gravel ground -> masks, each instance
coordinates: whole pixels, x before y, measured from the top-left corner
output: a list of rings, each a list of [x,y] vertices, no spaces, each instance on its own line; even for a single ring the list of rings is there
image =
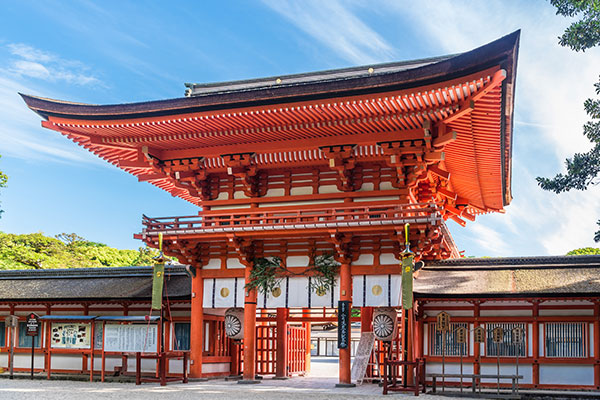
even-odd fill
[[[0,399],[37,400],[47,399],[54,400],[81,399],[114,399],[118,398],[147,400],[152,398],[184,400],[189,399],[275,399],[280,400],[284,395],[286,400],[319,399],[363,399],[375,397],[382,397],[381,389],[375,385],[366,385],[354,388],[342,389],[333,387],[336,380],[331,378],[304,378],[300,377],[285,381],[273,381],[266,378],[262,383],[255,385],[239,385],[235,382],[228,382],[221,380],[213,380],[206,382],[191,382],[187,384],[171,383],[163,388],[155,384],[146,383],[140,386],[130,383],[110,383],[67,381],[57,381],[14,379],[16,380],[0,379]],[[417,398],[424,400],[444,400],[452,398],[427,395],[421,395]],[[413,398],[412,394],[393,394],[390,398]]]

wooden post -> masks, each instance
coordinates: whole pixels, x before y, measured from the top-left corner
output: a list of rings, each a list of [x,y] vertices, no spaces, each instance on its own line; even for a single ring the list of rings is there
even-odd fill
[[[305,351],[306,349],[305,358],[305,374],[309,374],[311,369],[311,322],[310,321],[302,323],[303,327],[306,331],[306,346]],[[303,309],[303,317],[310,317],[310,309]]]
[[[540,335],[538,318],[539,316],[539,302],[534,300],[532,313],[533,317],[532,336],[532,355],[533,359],[532,372],[532,381],[534,388],[537,388],[539,384],[539,339]]]
[[[480,352],[481,344],[474,342],[474,351],[473,374],[480,374]],[[480,326],[479,320],[480,316],[480,302],[477,300],[474,304],[474,308],[473,312],[474,318],[474,329]],[[475,377],[473,380],[473,391],[475,384]]]
[[[600,302],[594,302],[594,311],[593,334],[594,362],[594,385],[596,390],[600,390]]]
[[[339,381],[338,386],[346,387],[349,386],[354,386],[351,382],[351,324],[349,323],[347,328],[348,346],[346,349],[339,349]],[[340,300],[352,302],[352,287],[351,268],[349,262],[342,262],[340,269]]]
[[[256,321],[257,293],[255,289],[253,290],[246,290],[245,297],[244,315],[243,364],[243,379],[238,383],[259,383],[255,380],[256,364]],[[250,281],[250,276],[252,268],[252,263],[248,263],[245,269],[245,282],[247,285]]]
[[[423,303],[417,303],[418,307],[416,315],[416,319],[415,342],[416,344],[414,353],[416,359],[422,359],[424,355],[424,331],[423,308]]]
[[[361,332],[372,332],[373,330],[372,326],[373,312],[373,307],[362,307],[361,310]]]
[[[289,309],[285,308],[277,308],[276,325],[276,330],[277,334],[276,341],[276,378],[282,379],[287,378],[288,374],[287,372],[288,368],[288,343],[287,318],[289,314]]]
[[[193,378],[198,378],[202,377],[202,357],[204,345],[204,333],[203,302],[203,290],[204,284],[200,268],[196,268],[196,276],[192,276],[191,320],[190,318],[190,371],[189,376]]]

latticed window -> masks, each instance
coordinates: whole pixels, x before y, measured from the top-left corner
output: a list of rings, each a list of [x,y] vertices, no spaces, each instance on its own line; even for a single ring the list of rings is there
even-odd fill
[[[190,350],[190,323],[174,323],[174,341],[173,346],[174,350]]]
[[[526,349],[527,337],[526,324],[522,323],[488,323],[486,326],[486,355],[489,356],[512,357],[516,357],[517,353],[522,357],[527,355]],[[513,343],[512,338],[513,340],[512,330],[515,328],[521,328],[523,333],[523,339],[520,344]],[[493,339],[493,333],[494,329],[499,327],[503,329],[503,340],[499,343],[495,343]]]
[[[586,323],[545,323],[545,353],[546,357],[575,358],[583,358],[587,357],[588,351]]]
[[[457,329],[461,327],[466,328],[468,333],[468,323],[450,323],[449,328],[447,332],[441,332],[436,329],[436,323],[429,324],[430,350],[430,355],[437,356],[442,356],[442,354],[449,356],[461,356],[461,351],[463,356],[467,356],[469,348],[469,337],[467,333],[466,342],[465,344],[458,343],[457,336]]]
[[[5,322],[1,321],[3,322],[0,322],[0,347],[2,347],[6,346],[6,329]]]

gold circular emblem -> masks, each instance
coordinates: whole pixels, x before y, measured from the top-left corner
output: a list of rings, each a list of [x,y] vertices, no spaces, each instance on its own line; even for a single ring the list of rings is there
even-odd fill
[[[281,294],[281,289],[278,287],[277,287],[272,290],[272,296],[276,298],[280,296]]]
[[[229,289],[225,287],[223,287],[220,291],[220,293],[221,297],[226,298],[230,293]]]
[[[409,266],[408,265],[405,269],[405,273],[406,271],[407,273],[411,271],[411,267]]]
[[[156,274],[157,277],[161,277],[162,276],[162,272],[161,271],[157,271]]]
[[[323,287],[318,287],[316,290],[316,294],[321,297],[325,295],[327,292],[325,288]]]
[[[373,295],[378,296],[382,294],[383,290],[381,286],[379,285],[375,285],[372,287],[372,291]]]

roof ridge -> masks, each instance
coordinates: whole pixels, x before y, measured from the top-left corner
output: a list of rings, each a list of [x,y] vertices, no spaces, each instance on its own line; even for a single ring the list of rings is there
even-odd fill
[[[60,278],[82,278],[127,276],[138,275],[148,275],[152,273],[152,266],[129,266],[125,267],[103,267],[81,268],[42,269],[3,270],[0,270],[0,280],[19,279],[37,279]],[[171,274],[178,274],[187,272],[184,265],[166,265],[166,270]]]

